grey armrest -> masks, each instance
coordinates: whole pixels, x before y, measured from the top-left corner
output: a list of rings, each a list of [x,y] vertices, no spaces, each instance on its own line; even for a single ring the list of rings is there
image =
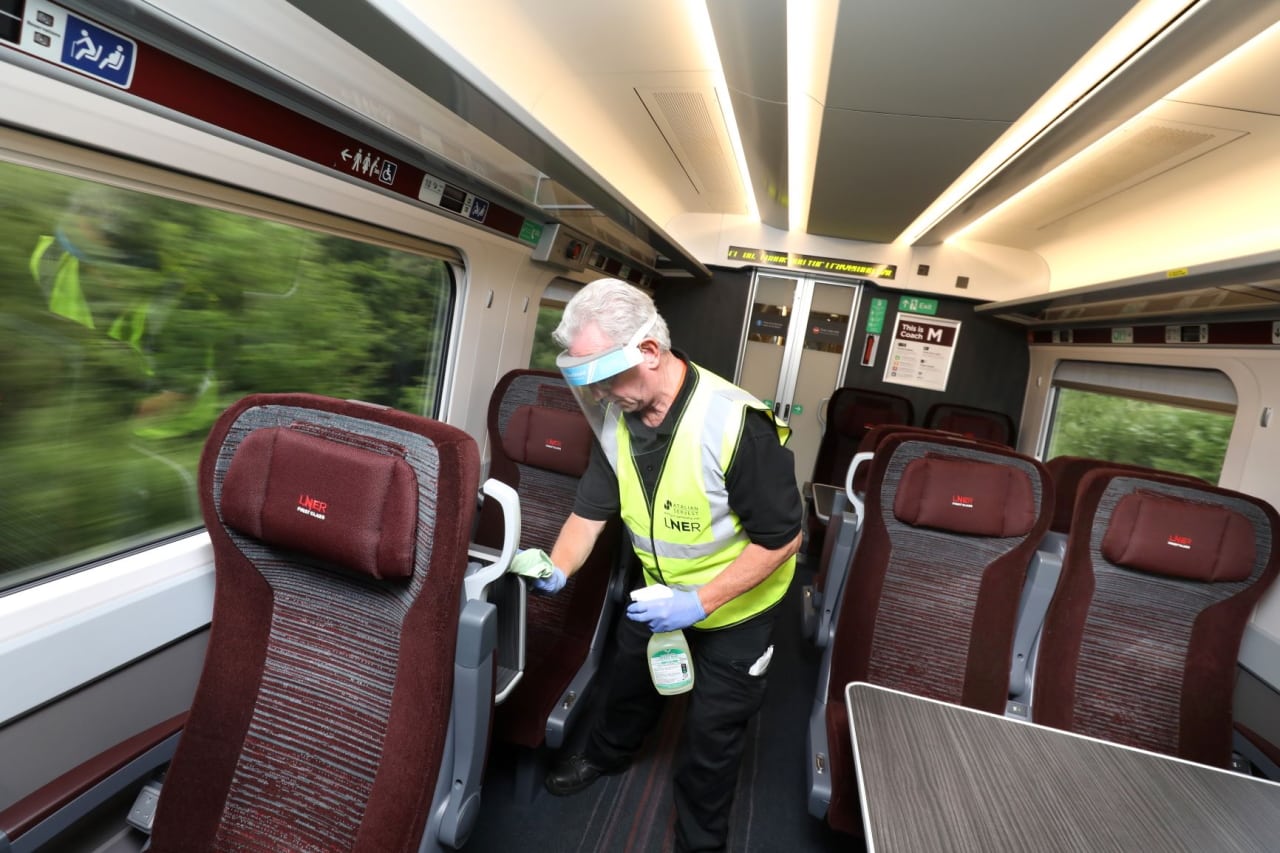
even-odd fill
[[[480,793],[492,709],[494,656],[497,645],[497,614],[494,604],[471,599],[465,603],[460,619],[454,665],[453,701],[448,745],[437,791],[437,805],[432,814],[423,846],[437,836],[441,843],[456,849],[465,844],[479,815]]]
[[[838,525],[836,533],[837,538],[831,552],[825,575],[824,588],[819,596],[814,597],[818,612],[814,642],[820,647],[828,647],[833,633],[844,586],[861,533],[861,514],[855,511],[843,510],[832,517],[831,523]]]
[[[1035,648],[1043,622],[1061,573],[1066,537],[1058,533],[1048,533],[1031,559],[1019,604],[1010,676],[1009,697],[1025,705],[1030,691]]]
[[[807,804],[809,813],[815,818],[824,819],[827,813],[833,790],[829,757],[831,746],[828,742],[826,723],[827,697],[829,688],[832,651],[828,646],[824,652],[819,672],[818,682],[808,727],[806,762]]]

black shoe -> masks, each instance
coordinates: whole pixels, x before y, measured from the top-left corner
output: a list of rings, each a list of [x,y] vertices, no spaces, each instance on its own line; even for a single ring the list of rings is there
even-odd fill
[[[622,772],[627,768],[628,763],[610,767],[601,767],[594,764],[582,753],[573,753],[560,761],[548,773],[545,780],[545,787],[552,795],[565,796],[575,794],[587,788],[602,775],[611,775]]]

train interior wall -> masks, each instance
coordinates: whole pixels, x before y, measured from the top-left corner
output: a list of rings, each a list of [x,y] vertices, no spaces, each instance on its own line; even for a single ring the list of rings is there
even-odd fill
[[[885,364],[891,350],[891,333],[898,310],[899,292],[865,281],[844,370],[844,385],[898,395],[911,401],[918,424],[932,405],[942,402],[962,404],[1007,414],[1016,425],[1020,423],[1029,367],[1026,331],[1008,322],[975,313],[976,302],[939,295],[937,316],[962,323],[946,391],[934,391],[884,381]],[[674,280],[657,287],[655,301],[671,329],[673,344],[705,367],[729,377],[734,376],[750,294],[751,269],[714,268],[711,282],[701,285]],[[863,367],[860,362],[871,299],[887,299],[888,307],[874,363]]]

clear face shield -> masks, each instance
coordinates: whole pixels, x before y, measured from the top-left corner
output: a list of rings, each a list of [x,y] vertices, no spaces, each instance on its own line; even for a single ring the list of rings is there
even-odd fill
[[[644,357],[639,346],[652,329],[657,319],[656,313],[648,322],[641,326],[626,344],[613,346],[594,354],[574,357],[566,351],[557,356],[556,363],[597,438],[603,441],[604,418],[607,406],[614,399],[611,395],[613,381],[626,371],[642,363]]]

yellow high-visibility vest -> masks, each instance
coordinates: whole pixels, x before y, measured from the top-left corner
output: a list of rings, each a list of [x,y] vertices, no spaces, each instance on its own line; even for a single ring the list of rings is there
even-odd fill
[[[669,442],[655,489],[654,502],[650,504],[632,454],[630,434],[619,409],[613,404],[607,410],[601,445],[618,478],[622,518],[649,584],[661,583],[680,588],[694,588],[710,582],[748,546],[749,540],[737,515],[729,507],[725,475],[738,448],[748,408],[773,414],[767,406],[741,389],[689,362],[693,386]],[[756,586],[724,605],[694,627],[717,628],[739,623],[774,606],[783,597],[794,573],[794,555]],[[785,444],[791,430],[774,420],[780,443]]]

